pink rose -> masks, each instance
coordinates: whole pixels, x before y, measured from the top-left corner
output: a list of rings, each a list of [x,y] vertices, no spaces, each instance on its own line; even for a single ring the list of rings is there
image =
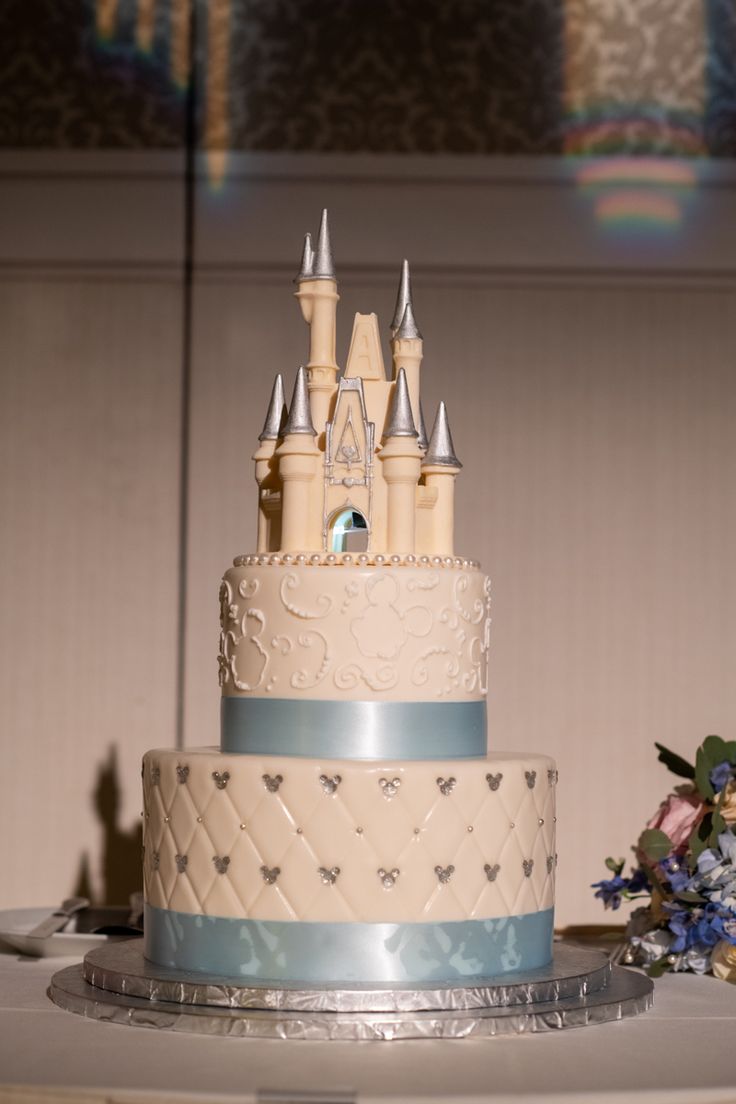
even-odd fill
[[[686,844],[694,828],[700,820],[703,813],[704,803],[698,795],[692,794],[671,794],[663,801],[654,817],[647,823],[647,828],[660,830],[667,835],[676,849]]]

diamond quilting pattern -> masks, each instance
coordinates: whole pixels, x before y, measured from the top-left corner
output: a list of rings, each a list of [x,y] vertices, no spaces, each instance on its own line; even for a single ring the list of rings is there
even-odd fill
[[[478,919],[532,912],[552,906],[554,894],[555,790],[547,772],[554,766],[545,756],[501,756],[485,761],[375,763],[222,755],[210,748],[183,752],[150,752],[144,761],[144,882],[148,901],[156,906],[209,915],[319,921],[389,921]],[[334,793],[326,792],[319,776],[342,776]],[[319,869],[337,871],[331,884],[324,884]],[[436,779],[456,779],[444,792]],[[485,778],[504,775],[494,789]],[[281,780],[276,787],[264,784],[264,776]],[[527,785],[528,771],[536,771],[534,787]],[[498,868],[490,880],[484,868]],[[378,872],[397,872],[388,880]]]

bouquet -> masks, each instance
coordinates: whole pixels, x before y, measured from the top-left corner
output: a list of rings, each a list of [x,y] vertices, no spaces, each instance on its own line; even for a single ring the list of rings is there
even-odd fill
[[[736,741],[727,742],[717,736],[708,736],[698,749],[694,765],[657,742],[658,758],[677,776],[686,780],[665,798],[632,849],[637,860],[628,876],[624,876],[625,860],[606,859],[606,866],[613,876],[592,885],[606,908],[618,909],[623,900],[646,902],[632,912],[626,931],[627,944],[622,961],[644,966],[650,976],[658,977],[668,970],[707,973],[736,984]]]

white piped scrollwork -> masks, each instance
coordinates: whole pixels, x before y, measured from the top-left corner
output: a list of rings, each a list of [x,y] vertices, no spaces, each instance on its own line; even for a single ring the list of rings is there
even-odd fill
[[[302,689],[310,689],[316,687],[324,678],[330,669],[332,660],[327,639],[322,633],[314,630],[299,635],[298,642],[301,648],[312,649],[316,640],[321,640],[323,647],[323,653],[321,662],[315,674],[310,677],[310,673],[302,668],[292,674],[290,683],[293,688]]]
[[[383,665],[373,672],[367,671],[357,664],[349,664],[336,669],[334,676],[334,683],[340,689],[352,689],[356,687],[362,682],[371,689],[376,691],[392,689],[398,683],[398,675],[395,667],[388,665]]]
[[[333,599],[327,594],[321,594],[316,599],[316,603],[321,608],[317,611],[300,608],[290,602],[286,596],[286,591],[295,589],[299,587],[300,581],[296,574],[289,573],[282,579],[280,590],[281,601],[286,610],[294,616],[304,620],[313,620],[325,618],[332,609]]]
[[[479,701],[485,692],[489,631],[487,591],[482,574],[470,568],[459,571],[431,570],[406,564],[399,569],[365,566],[357,562],[315,567],[305,564],[238,565],[227,573],[220,594],[223,621],[219,662],[220,678],[224,694],[359,700],[376,696],[408,701]],[[244,597],[258,593],[257,607]]]

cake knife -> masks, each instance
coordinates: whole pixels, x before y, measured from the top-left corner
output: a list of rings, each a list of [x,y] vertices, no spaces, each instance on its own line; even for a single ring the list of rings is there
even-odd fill
[[[89,900],[82,897],[72,897],[63,901],[60,908],[56,909],[52,914],[27,933],[27,938],[44,939],[63,929],[74,914],[89,906]]]

